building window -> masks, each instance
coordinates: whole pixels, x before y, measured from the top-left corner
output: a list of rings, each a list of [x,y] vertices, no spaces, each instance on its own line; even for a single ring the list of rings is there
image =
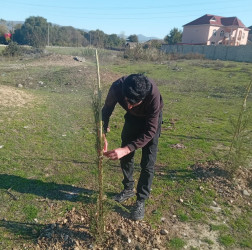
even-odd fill
[[[224,30],[221,30],[220,35],[220,37],[224,37]]]
[[[242,39],[246,38],[245,37],[245,33],[243,31],[242,35]]]
[[[215,28],[213,31],[213,36],[216,36],[217,32]]]

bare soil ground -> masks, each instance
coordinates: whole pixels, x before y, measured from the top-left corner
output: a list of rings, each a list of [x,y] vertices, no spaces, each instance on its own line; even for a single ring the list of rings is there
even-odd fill
[[[225,249],[218,241],[219,231],[213,231],[209,225],[216,222],[208,221],[208,223],[182,222],[172,215],[162,218],[158,227],[154,228],[145,221],[138,222],[130,220],[129,215],[121,211],[112,211],[107,218],[103,243],[99,244],[95,242],[90,231],[90,225],[91,219],[88,211],[93,208],[83,206],[82,210],[76,211],[74,207],[64,218],[60,218],[53,223],[48,225],[42,232],[38,238],[36,249],[115,249],[168,249],[167,243],[172,238],[177,237],[186,240],[185,250],[190,248],[207,250],[208,249]],[[247,190],[250,194],[252,191],[252,169],[240,169],[233,180],[227,179],[225,171],[220,163],[206,163],[193,166],[194,173],[199,178],[199,182],[206,182],[230,204],[234,207],[231,214],[234,218],[241,213],[241,208],[246,205],[251,207],[252,201],[251,196],[244,195],[242,191]],[[217,213],[217,219],[221,225],[225,219],[221,213]],[[206,241],[206,239],[212,241],[210,246]],[[150,205],[147,209],[151,210]]]

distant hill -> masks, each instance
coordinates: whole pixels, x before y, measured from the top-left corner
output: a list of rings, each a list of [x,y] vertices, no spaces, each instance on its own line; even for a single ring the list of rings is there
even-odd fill
[[[147,37],[141,34],[140,34],[138,35],[137,35],[139,43],[140,42],[144,42],[155,39],[160,40],[160,38],[154,37]]]
[[[160,40],[162,39],[155,37],[147,37],[141,34],[139,34],[137,35],[138,39],[138,40],[140,43],[155,39]],[[126,38],[129,36],[125,35],[117,35],[120,37]]]

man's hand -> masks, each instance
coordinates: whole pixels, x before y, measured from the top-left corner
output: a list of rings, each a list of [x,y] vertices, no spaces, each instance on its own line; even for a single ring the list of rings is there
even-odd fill
[[[104,151],[104,155],[110,159],[113,160],[117,160],[123,157],[131,152],[129,148],[126,146],[127,147],[119,148],[109,151],[105,152]]]

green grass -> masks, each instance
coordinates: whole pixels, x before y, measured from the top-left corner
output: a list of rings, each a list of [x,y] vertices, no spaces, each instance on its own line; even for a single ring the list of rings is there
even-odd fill
[[[36,219],[36,218],[38,214],[38,208],[33,205],[26,205],[23,210],[24,214],[25,214],[26,220],[31,221],[35,219]]]
[[[240,244],[241,247],[245,248],[246,247],[251,249],[252,247],[252,239],[247,237],[247,238],[240,240],[239,244]]]
[[[185,215],[187,214],[183,211],[179,210],[177,212],[177,216],[179,220],[183,222],[188,221],[189,217],[188,219],[188,215]]]
[[[226,232],[228,231],[228,229],[227,225],[211,225],[211,230],[215,231]]]
[[[230,235],[223,235],[219,237],[219,239],[220,243],[226,247],[232,246],[235,242],[235,239]]]
[[[23,107],[8,107],[0,106],[0,142],[3,146],[0,150],[0,218],[5,218],[5,222],[0,220],[0,240],[6,249],[28,242],[33,242],[36,237],[32,230],[38,231],[46,225],[55,221],[59,216],[63,216],[69,209],[93,202],[93,198],[89,192],[97,191],[95,178],[97,174],[94,123],[91,102],[92,85],[96,79],[93,60],[88,61],[83,71],[83,65],[72,67],[55,65],[48,67],[44,65],[29,67],[24,65],[22,61],[10,60],[6,63],[0,60],[0,84],[15,87],[19,82],[24,84],[23,90],[34,97],[33,102]],[[138,72],[144,72],[157,82],[165,103],[163,115],[164,123],[159,145],[156,173],[152,187],[152,196],[146,206],[146,219],[154,226],[159,226],[160,218],[173,214],[183,223],[193,222],[210,224],[212,230],[218,231],[220,243],[225,246],[251,247],[251,233],[249,229],[252,225],[249,209],[243,209],[243,216],[232,218],[231,208],[225,207],[225,202],[220,202],[227,224],[223,225],[217,221],[217,216],[208,208],[214,199],[223,199],[206,183],[200,182],[190,167],[197,162],[225,159],[232,137],[230,118],[237,117],[243,97],[244,90],[248,83],[252,68],[252,64],[201,60],[187,60],[171,61],[164,64],[123,61],[117,58],[111,59],[110,52],[104,52],[101,72],[108,74],[126,74]],[[110,197],[122,188],[121,182],[122,176],[119,163],[104,160],[104,181],[106,195]],[[110,121],[111,132],[107,135],[110,149],[120,146],[120,134],[123,124],[123,110],[117,106]],[[89,52],[76,49],[47,49],[51,52],[69,55],[88,56]],[[175,249],[182,248],[186,243],[181,238],[172,238],[168,244]],[[136,179],[139,175],[140,152],[136,152]],[[185,149],[175,149],[170,146],[177,143],[185,145]],[[251,96],[248,97],[247,105],[250,112],[252,107]],[[103,88],[103,99],[108,91],[108,84]],[[251,140],[246,143],[247,148],[252,150]],[[171,129],[171,119],[175,120],[174,128]],[[38,85],[38,81],[43,81],[46,87]],[[208,218],[215,218],[215,223],[211,224]],[[251,115],[248,124],[252,123]],[[29,58],[28,63],[34,62]]]
[[[186,244],[185,241],[179,238],[174,238],[170,240],[168,244],[168,247],[170,247],[170,249],[182,249],[185,245]]]

